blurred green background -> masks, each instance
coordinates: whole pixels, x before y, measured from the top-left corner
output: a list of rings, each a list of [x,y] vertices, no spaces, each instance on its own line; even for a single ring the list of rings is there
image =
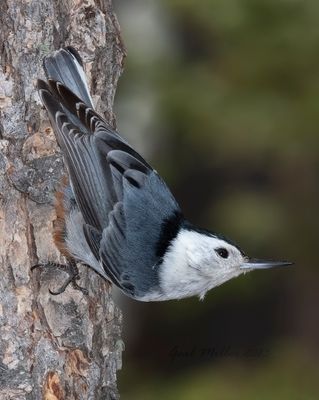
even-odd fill
[[[246,399],[319,400],[319,215],[319,2],[315,0],[120,0],[115,4],[128,54],[117,94],[115,110],[119,129],[135,148],[143,154],[165,179],[191,222],[233,238],[249,255],[261,258],[288,259],[295,262],[295,267],[249,273],[210,291],[203,302],[196,299],[145,304],[119,298],[119,302],[124,314],[124,337],[126,349],[123,355],[123,369],[119,374],[119,389],[123,400],[158,399],[190,400],[201,399]]]

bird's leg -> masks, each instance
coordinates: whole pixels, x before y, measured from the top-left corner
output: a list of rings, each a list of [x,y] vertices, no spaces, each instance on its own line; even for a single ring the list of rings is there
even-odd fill
[[[77,290],[81,291],[84,295],[88,295],[88,290],[78,285],[76,281],[80,278],[78,268],[76,262],[72,259],[68,259],[67,264],[51,263],[41,264],[37,264],[31,267],[31,270],[34,270],[35,268],[42,267],[40,268],[52,267],[56,268],[65,272],[69,275],[68,279],[65,282],[58,290],[54,291],[53,292],[50,288],[49,290],[50,294],[55,295],[61,294],[65,291],[69,284],[72,284],[72,287],[76,290]]]

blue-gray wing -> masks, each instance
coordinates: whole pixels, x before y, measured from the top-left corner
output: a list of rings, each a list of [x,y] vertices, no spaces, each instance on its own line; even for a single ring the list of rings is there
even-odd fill
[[[180,208],[169,190],[161,178],[139,154],[92,109],[88,99],[81,99],[62,83],[56,81],[49,76],[48,83],[39,80],[38,87],[43,102],[47,109],[66,163],[74,196],[85,223],[82,228],[91,250],[104,269],[108,278],[133,297],[141,296],[151,288],[155,288],[158,284],[157,267],[166,248],[178,229],[182,219]],[[81,91],[72,87],[77,94],[81,96]]]
[[[51,80],[47,83],[39,80],[38,87],[41,98],[48,111],[58,142],[62,150],[65,162],[69,173],[70,181],[76,201],[86,223],[101,231],[108,223],[108,214],[113,208],[114,203],[118,201],[117,190],[117,178],[113,176],[109,164],[106,159],[109,151],[116,149],[122,149],[140,159],[147,168],[147,164],[99,115],[61,83]]]
[[[134,297],[141,297],[145,294],[157,289],[159,284],[158,268],[162,257],[171,240],[176,235],[182,220],[182,215],[179,207],[166,185],[157,173],[153,170],[140,171],[138,162],[136,168],[132,165],[125,165],[126,154],[121,151],[111,151],[108,157],[113,167],[121,174],[122,198],[115,206],[110,215],[108,227],[104,229],[100,246],[100,256],[113,278],[115,283],[127,293]]]

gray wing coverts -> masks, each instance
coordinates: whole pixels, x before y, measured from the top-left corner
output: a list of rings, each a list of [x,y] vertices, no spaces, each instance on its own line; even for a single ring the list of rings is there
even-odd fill
[[[48,111],[64,156],[76,202],[83,216],[85,223],[83,227],[85,237],[92,252],[102,265],[109,279],[131,296],[138,297],[159,285],[157,266],[160,260],[156,252],[156,247],[161,235],[163,221],[167,220],[180,209],[174,198],[161,178],[138,153],[131,148],[85,101],[88,97],[82,100],[61,83],[52,79],[47,70],[48,82],[39,81],[38,86],[41,97]],[[81,93],[81,87],[76,92],[77,94]],[[50,65],[49,59],[45,64]]]

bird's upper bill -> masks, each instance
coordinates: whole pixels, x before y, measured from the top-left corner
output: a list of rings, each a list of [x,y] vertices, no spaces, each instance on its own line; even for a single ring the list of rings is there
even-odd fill
[[[293,264],[292,262],[284,261],[273,261],[254,259],[250,259],[239,267],[241,268],[239,269],[266,269],[270,268],[288,266]]]

